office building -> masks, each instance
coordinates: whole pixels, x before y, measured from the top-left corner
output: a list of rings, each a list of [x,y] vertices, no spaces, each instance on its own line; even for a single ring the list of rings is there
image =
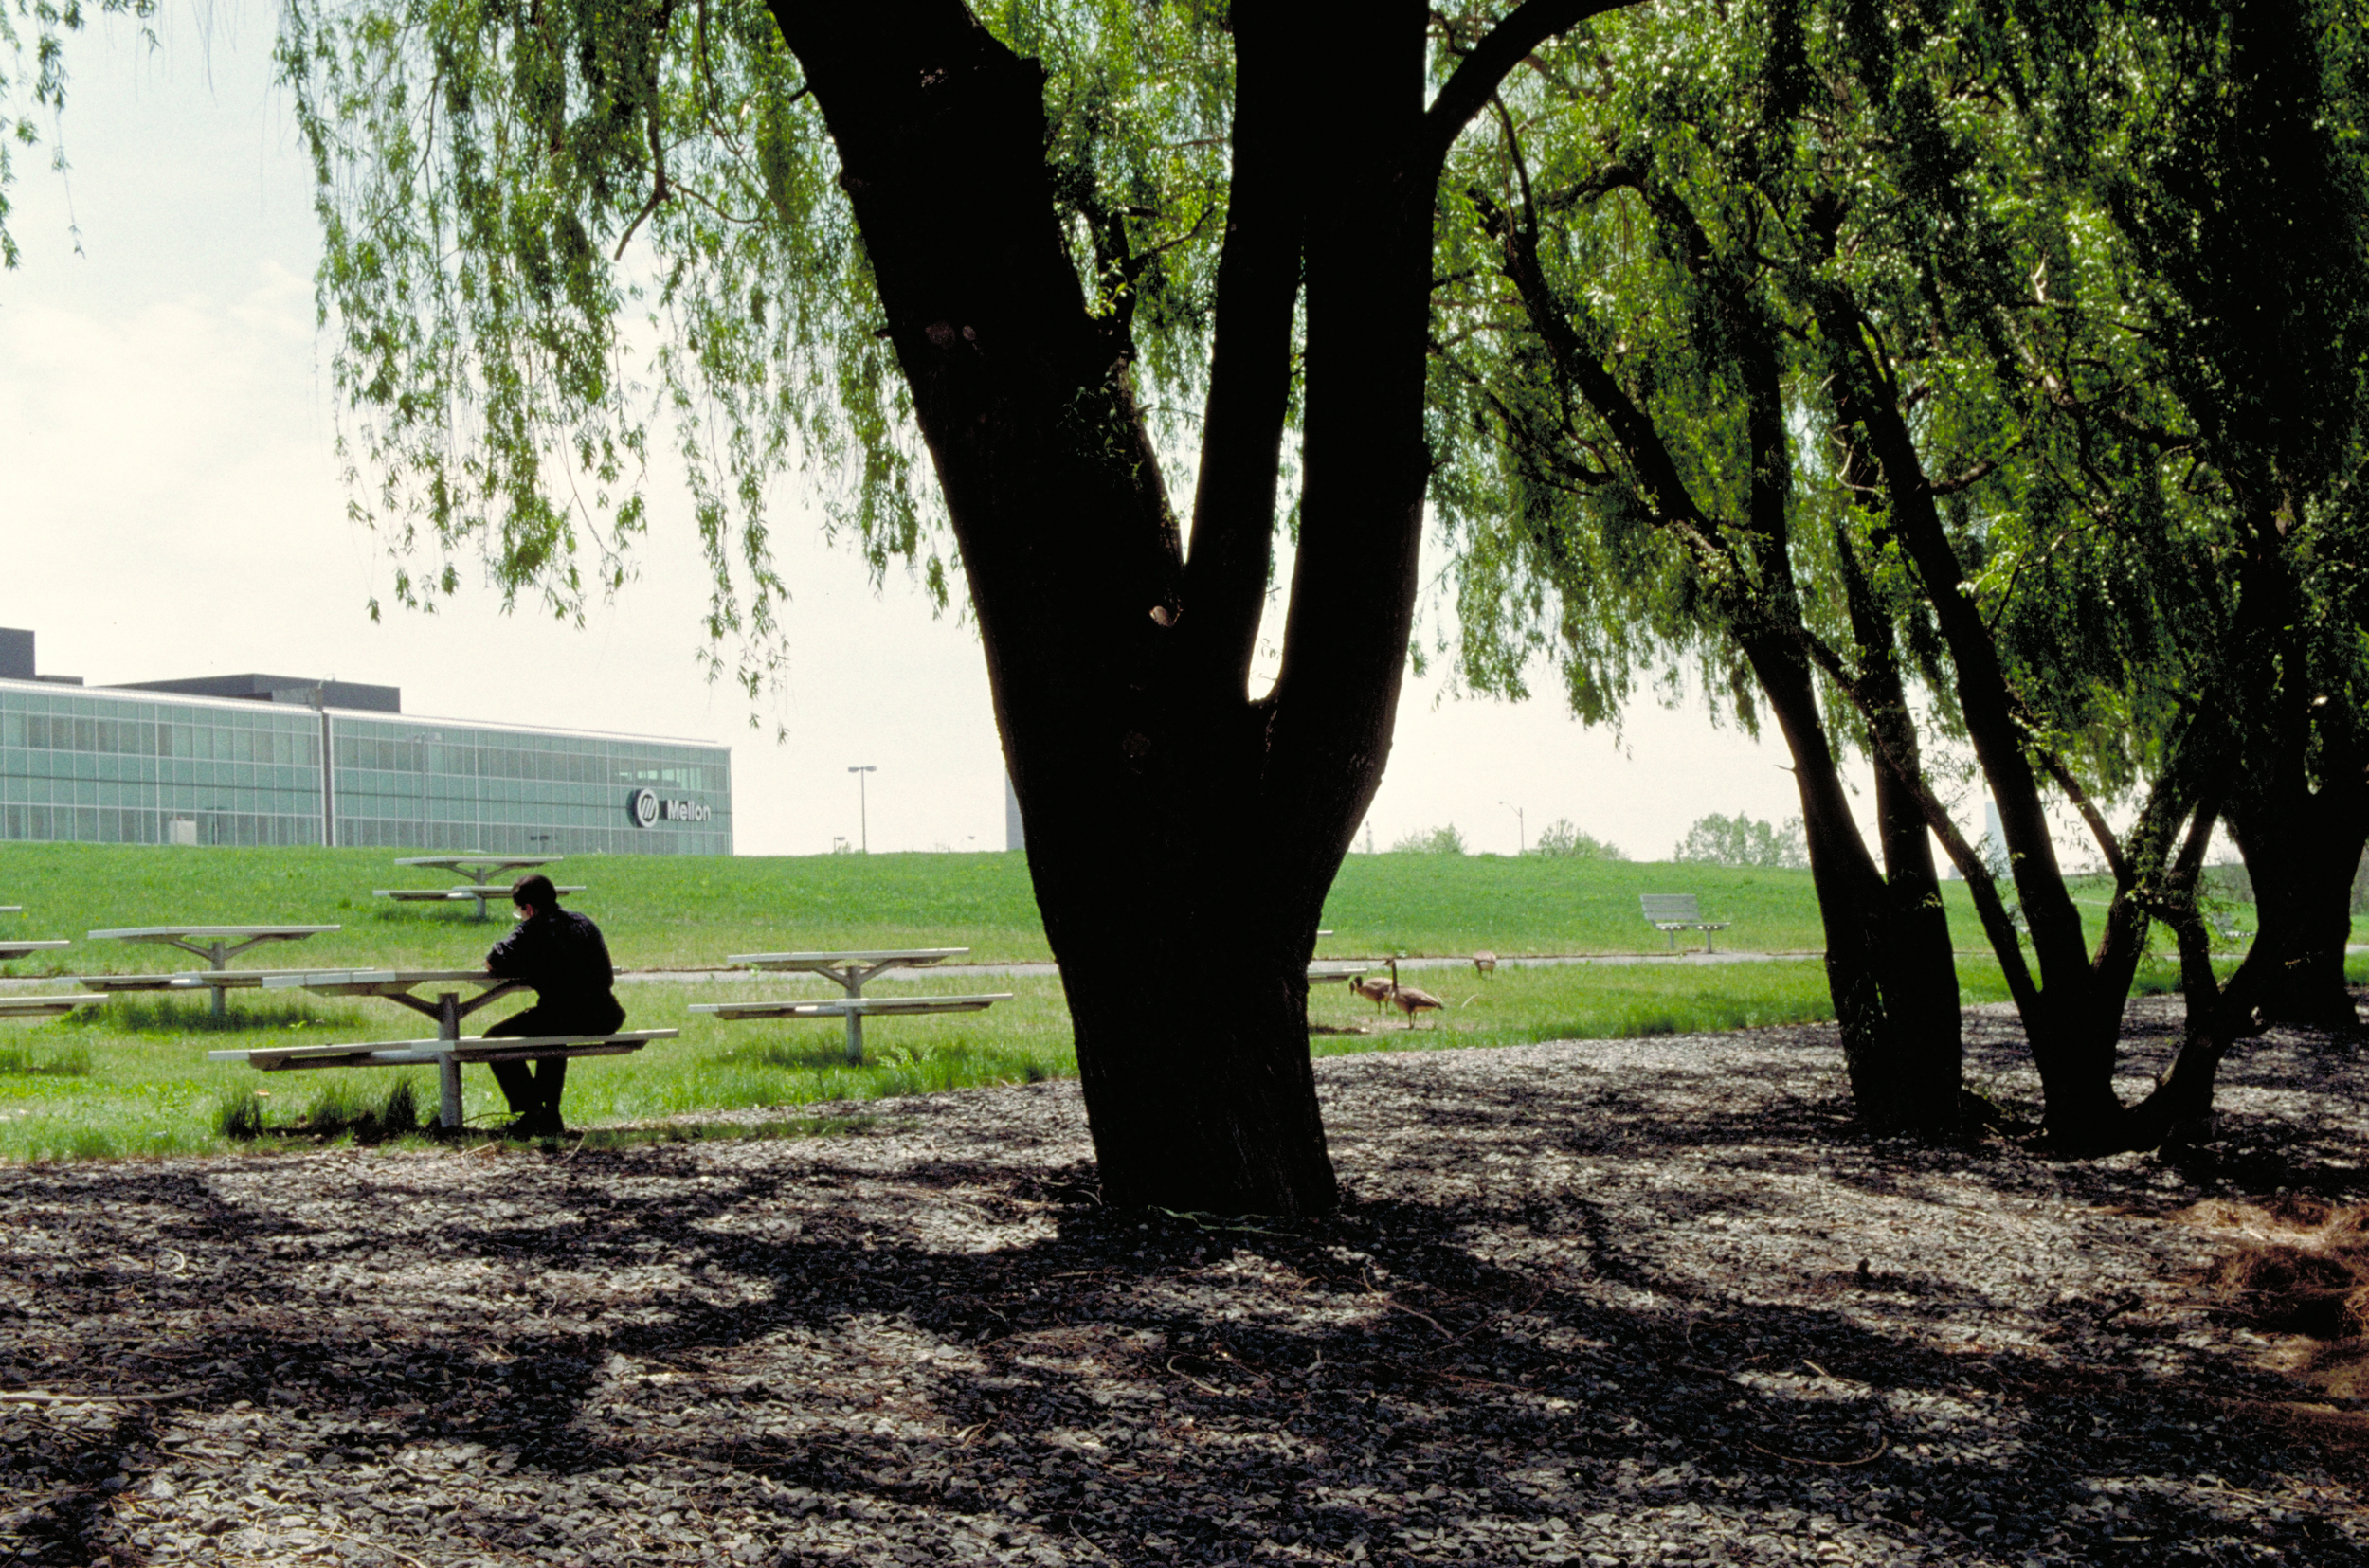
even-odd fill
[[[524,854],[731,854],[731,749],[692,741],[408,716],[401,712],[399,688],[249,674],[99,688],[34,673],[32,634],[0,627],[0,840],[121,843],[374,846],[423,852],[467,850]]]

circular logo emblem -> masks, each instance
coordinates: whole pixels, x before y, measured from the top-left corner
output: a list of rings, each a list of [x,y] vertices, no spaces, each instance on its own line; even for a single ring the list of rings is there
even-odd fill
[[[644,828],[652,827],[660,818],[660,801],[654,789],[643,787],[633,792],[629,799],[629,813],[636,825]]]

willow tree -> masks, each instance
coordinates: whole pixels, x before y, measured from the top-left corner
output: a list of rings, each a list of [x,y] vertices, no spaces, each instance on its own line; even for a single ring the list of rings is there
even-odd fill
[[[1821,702],[1814,653],[1820,587],[1836,568],[1817,499],[1831,456],[1795,430],[1805,403],[1802,329],[1763,253],[1764,237],[1799,224],[1832,181],[1795,169],[1804,60],[1793,12],[1777,7],[1632,13],[1554,49],[1503,103],[1500,137],[1464,150],[1435,362],[1442,440],[1462,449],[1441,495],[1463,537],[1460,599],[1466,673],[1482,687],[1514,692],[1532,655],[1552,649],[1582,717],[1608,719],[1644,671],[1699,658],[1708,691],[1747,727],[1770,717],[1789,750],[1826,945],[1825,963],[1854,1104],[1873,1129],[1948,1135],[1962,1126],[1961,1039],[1954,960],[1923,810],[1920,760],[1890,611],[1864,570],[1836,641],[1852,648],[1854,682],[1883,714],[1892,745],[1875,770],[1875,856],[1855,819],[1842,767],[1848,738]]]
[[[2251,873],[2267,974],[2249,976],[2240,1000],[2274,1019],[2352,1030],[2360,1023],[2343,974],[2352,880],[2369,827],[2369,49],[2355,8],[2321,0],[2167,0],[2143,42],[2151,45],[2125,153],[2100,171],[2108,211],[2143,261],[2127,289],[2134,350],[2171,410],[2151,438],[2184,465],[2183,487],[2227,518],[2226,540],[2215,575],[2251,582],[2269,633],[2248,651],[2245,761],[2224,811]]]
[[[913,558],[934,585],[956,564],[979,628],[1039,902],[1066,988],[1102,1181],[1112,1200],[1219,1210],[1322,1211],[1337,1200],[1307,1055],[1305,971],[1322,902],[1386,760],[1411,619],[1427,459],[1422,401],[1435,186],[1451,145],[1527,54],[1608,0],[1538,0],[1437,19],[1420,4],[1012,3],[636,0],[602,5],[296,0],[280,52],[316,162],[326,247],[319,290],[350,420],[359,505],[412,561],[399,591],[424,599],[458,585],[457,560],[480,552],[504,588],[570,614],[586,592],[616,582],[648,523],[643,467],[660,438],[677,443],[717,586],[710,627],[744,679],[761,680],[780,593],[763,523],[768,483],[800,468],[877,564]],[[1273,687],[1254,690],[1252,659],[1285,518],[1297,545]],[[1187,1007],[1142,977],[1224,967],[1223,1003]],[[1188,496],[1163,460],[1196,443]]]
[[[2308,336],[2359,262],[2358,208],[2327,166],[2342,134],[2315,105],[2273,113],[2257,84],[2295,79],[2301,0],[2238,0],[2234,23],[2121,8],[1765,3],[1719,13],[1640,12],[1599,24],[1504,97],[1499,141],[1471,145],[1464,307],[1441,333],[1442,389],[1483,451],[1456,502],[1473,533],[1465,596],[1490,678],[1550,627],[1584,712],[1644,649],[1696,648],[1745,713],[1757,697],[1786,734],[1800,788],[1852,1081],[1861,1110],[1877,1126],[1944,1126],[1955,1086],[1955,991],[1923,845],[1929,827],[1962,873],[2031,1039],[2053,1142],[2070,1150],[2152,1144],[2209,1104],[2213,1067],[2288,948],[2272,924],[2225,996],[2203,952],[2194,889],[2206,844],[2250,758],[2270,767],[2278,692],[2326,693],[2296,674],[2297,574],[2329,536],[2232,501],[2246,473],[2345,425],[2344,341],[2289,356],[2290,386],[2268,387],[2260,323],[2288,308]],[[2124,1003],[2156,920],[2181,937],[2192,1036],[2158,1091],[2126,1108],[2113,1087]],[[1968,748],[2000,813],[2009,864],[1993,868],[1957,828],[1918,744],[1910,689]],[[2051,796],[2082,815],[2108,869],[2112,893],[2094,933],[2087,930],[2051,830]],[[2231,279],[2238,212],[2295,225],[2297,186],[2317,190],[2328,235]],[[1875,761],[1877,833],[1891,861],[1878,876],[1836,779],[1833,736],[1855,737]],[[2120,224],[2108,217],[2117,156],[2153,146]],[[2359,646],[2359,621],[2337,614],[2316,645]],[[2304,153],[2277,171],[2245,153],[2284,139]],[[2246,425],[2216,441],[2208,387]],[[2304,298],[2292,283],[2315,269],[2339,280]],[[2184,151],[2201,119],[2209,152]],[[2158,213],[2155,238],[2126,213]]]

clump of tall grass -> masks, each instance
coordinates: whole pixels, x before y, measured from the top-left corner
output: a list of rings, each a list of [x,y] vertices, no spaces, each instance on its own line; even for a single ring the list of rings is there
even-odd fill
[[[265,1000],[252,992],[233,995],[222,1018],[212,1018],[209,999],[203,993],[139,993],[113,996],[100,1005],[80,1009],[59,1020],[63,1025],[112,1033],[184,1035],[193,1033],[232,1033],[256,1031],[352,1030],[369,1021],[358,1009],[346,1005],[325,1006],[307,997],[272,996]]]
[[[235,1090],[225,1094],[217,1108],[216,1127],[225,1139],[241,1142],[291,1137],[322,1139],[350,1136],[356,1143],[372,1144],[417,1133],[424,1129],[415,1080],[407,1073],[379,1094],[372,1093],[373,1086],[341,1078],[331,1079],[317,1092],[308,1108],[294,1122],[272,1122],[266,1110],[270,1090]]]

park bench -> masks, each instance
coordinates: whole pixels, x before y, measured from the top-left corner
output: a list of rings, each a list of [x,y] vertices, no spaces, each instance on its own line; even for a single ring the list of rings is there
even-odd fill
[[[351,1044],[288,1045],[208,1052],[208,1060],[243,1063],[264,1072],[350,1067],[433,1065],[440,1071],[440,1126],[455,1130],[462,1124],[460,1067],[465,1064],[557,1059],[630,1054],[654,1041],[678,1037],[674,1028],[596,1035],[506,1037],[473,1036]]]
[[[1712,931],[1728,928],[1731,922],[1708,922],[1701,919],[1697,894],[1639,894],[1643,917],[1657,929],[1669,935],[1670,949],[1675,952],[1675,935],[1680,930],[1698,929],[1706,933],[1706,953],[1712,951]]]

